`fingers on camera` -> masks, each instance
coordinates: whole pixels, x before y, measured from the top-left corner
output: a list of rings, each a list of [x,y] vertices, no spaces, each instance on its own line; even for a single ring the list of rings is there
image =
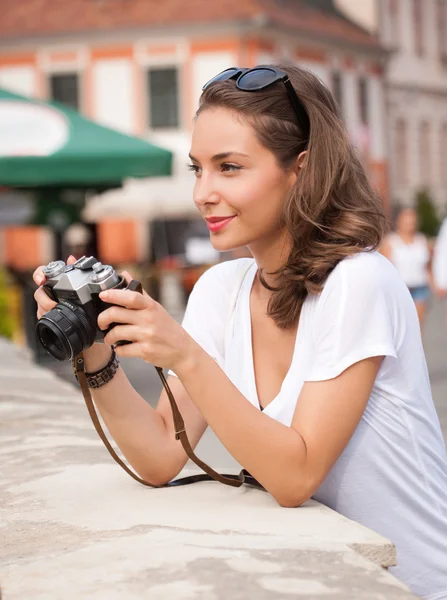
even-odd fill
[[[39,287],[34,294],[34,298],[40,308],[38,309],[43,311],[43,313],[47,312],[53,308],[56,304],[54,301],[50,300],[47,294]]]
[[[33,278],[34,282],[38,285],[42,285],[45,281],[46,278],[43,271],[43,267],[41,266],[37,268],[33,274]]]
[[[131,279],[133,279],[129,272],[123,270],[122,275],[128,284],[129,283],[133,280]]]

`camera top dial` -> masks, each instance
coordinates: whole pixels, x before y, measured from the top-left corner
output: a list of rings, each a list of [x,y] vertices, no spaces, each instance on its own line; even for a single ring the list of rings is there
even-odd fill
[[[98,262],[93,265],[93,272],[91,276],[92,282],[96,283],[100,283],[104,281],[111,276],[114,272],[113,268],[109,265],[104,265]]]
[[[116,273],[112,266],[108,265],[104,265],[94,257],[89,257],[83,256],[74,263],[67,265],[62,261],[55,261],[48,264],[44,269],[46,280],[45,286],[47,290],[48,295],[54,299],[67,300],[83,305],[91,301],[93,297],[98,295],[101,291],[116,287],[123,281],[123,278]]]
[[[43,268],[43,271],[47,279],[49,279],[57,276],[64,272],[66,265],[64,261],[60,260],[56,261],[53,261]]]

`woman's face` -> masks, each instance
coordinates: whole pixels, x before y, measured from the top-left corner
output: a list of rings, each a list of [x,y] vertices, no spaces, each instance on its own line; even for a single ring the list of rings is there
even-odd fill
[[[417,214],[415,210],[408,208],[410,209],[403,209],[399,214],[397,222],[397,229],[403,233],[412,234],[416,232],[418,227],[418,219]]]
[[[200,114],[195,123],[190,154],[191,168],[195,173],[194,201],[203,218],[207,221],[213,246],[220,251],[226,251],[247,245],[253,250],[259,241],[263,245],[276,241],[281,230],[281,217],[284,200],[297,175],[292,171],[287,173],[279,167],[273,154],[259,143],[251,126],[235,113],[224,108],[208,108]],[[216,217],[226,217],[227,221],[214,222]]]

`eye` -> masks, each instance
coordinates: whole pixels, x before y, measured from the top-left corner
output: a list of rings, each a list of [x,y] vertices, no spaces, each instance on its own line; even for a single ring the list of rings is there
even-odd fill
[[[200,167],[196,166],[198,165],[191,164],[187,164],[188,170],[192,171],[197,176],[200,172]]]
[[[227,172],[234,172],[239,171],[243,168],[241,166],[230,163],[221,163],[220,167],[222,171]]]

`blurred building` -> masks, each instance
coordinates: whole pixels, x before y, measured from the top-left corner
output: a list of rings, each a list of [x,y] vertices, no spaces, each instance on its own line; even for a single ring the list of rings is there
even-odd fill
[[[337,6],[347,17],[352,19],[365,29],[375,34],[378,26],[378,11],[377,0],[334,0]]]
[[[392,198],[396,204],[413,205],[417,193],[423,189],[427,190],[435,203],[441,216],[447,213],[447,0],[338,0],[338,4],[353,18],[373,32],[378,31],[380,42],[391,52],[386,70],[388,128],[389,132],[390,182]]]
[[[387,70],[390,141],[390,154],[393,158],[391,174],[393,194],[396,199],[405,204],[413,204],[416,191],[422,188],[427,188],[441,211],[447,214],[447,0],[383,0],[380,4],[380,34],[382,41],[393,51]]]
[[[174,177],[169,181],[127,181],[123,189],[110,191],[91,198],[84,213],[85,221],[97,223],[98,247],[104,259],[116,262],[121,248],[125,248],[127,260],[143,261],[154,251],[160,259],[167,255],[185,252],[189,232],[198,239],[201,235],[192,198],[193,177],[186,169],[193,115],[204,83],[221,70],[234,65],[250,66],[280,60],[298,64],[313,71],[330,87],[338,101],[348,129],[360,152],[374,184],[387,203],[389,194],[383,69],[386,55],[377,38],[348,18],[334,0],[197,0],[188,3],[183,0],[78,0],[56,3],[49,0],[2,0],[2,35],[0,41],[0,86],[28,95],[59,100],[103,124],[150,140],[175,152]]]

